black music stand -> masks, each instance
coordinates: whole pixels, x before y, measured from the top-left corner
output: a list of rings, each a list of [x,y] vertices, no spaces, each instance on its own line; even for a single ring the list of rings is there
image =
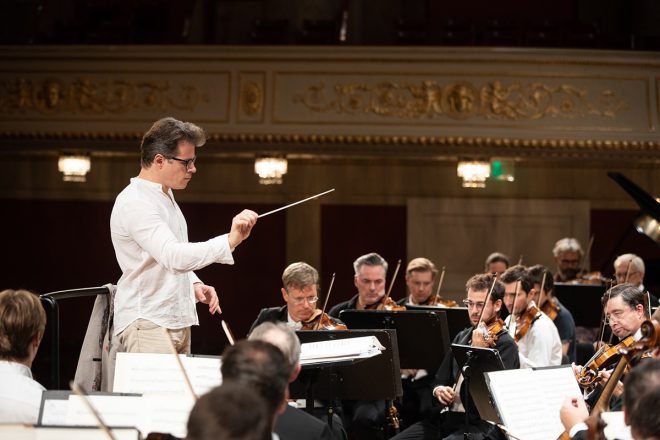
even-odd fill
[[[306,399],[308,412],[313,411],[313,400],[318,399],[328,401],[328,421],[330,425],[334,411],[334,404],[336,400],[393,400],[402,395],[402,390],[396,334],[393,330],[348,330],[346,331],[302,331],[296,332],[301,343],[306,343],[369,336],[375,336],[385,348],[380,355],[369,358],[352,361],[341,361],[334,363],[313,364],[304,366],[299,376],[289,387],[291,399]]]
[[[462,331],[466,328],[472,326],[469,316],[468,311],[466,307],[460,307],[442,308],[434,306],[424,306],[406,305],[407,310],[415,311],[415,310],[440,312],[445,314],[449,333],[448,336],[449,341],[452,341],[458,333]]]
[[[432,373],[436,371],[449,348],[449,333],[446,316],[441,310],[436,309],[431,311],[389,311],[345,310],[340,313],[340,319],[351,329],[395,329],[398,345],[399,362],[402,369],[424,369]]]
[[[591,328],[597,328],[600,326],[602,311],[601,299],[606,290],[606,285],[571,284],[567,283],[554,283],[554,294],[559,300],[571,313],[574,319],[576,326]]]
[[[494,349],[478,347],[473,347],[468,345],[452,344],[451,349],[458,364],[462,371],[464,381],[481,418],[492,422],[501,423],[497,410],[494,407],[486,382],[484,373],[494,371],[499,371],[505,368],[498,351]],[[466,428],[468,425],[468,415],[466,410]],[[466,432],[464,438],[471,438],[469,433]],[[467,399],[462,398],[463,403],[467,402]]]

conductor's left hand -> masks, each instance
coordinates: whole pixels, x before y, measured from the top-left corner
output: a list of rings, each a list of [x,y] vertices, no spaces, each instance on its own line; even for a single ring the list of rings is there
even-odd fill
[[[217,312],[218,314],[222,313],[221,309],[219,305],[219,300],[215,288],[212,286],[208,286],[201,283],[195,283],[194,286],[195,296],[198,301],[209,305],[209,313],[213,314]]]

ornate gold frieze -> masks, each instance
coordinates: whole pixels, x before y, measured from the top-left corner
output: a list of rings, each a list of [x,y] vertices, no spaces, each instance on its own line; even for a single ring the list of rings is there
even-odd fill
[[[24,78],[0,81],[0,114],[23,114],[33,112],[44,114],[118,114],[136,110],[166,110],[171,109],[192,111],[201,102],[209,99],[196,87],[184,84],[172,85],[167,81],[94,80],[87,78],[79,78],[71,81],[55,78],[36,80]]]
[[[466,81],[455,81],[445,85],[432,80],[427,80],[417,84],[388,81],[376,84],[360,83],[340,83],[331,88],[322,83],[310,86],[304,92],[294,95],[293,102],[302,104],[311,111],[319,113],[368,114],[405,119],[414,119],[442,117],[461,120],[472,118],[479,118],[503,120],[537,120],[545,118],[558,118],[575,119],[593,116],[614,119],[618,113],[630,107],[613,90],[605,89],[590,95],[589,90],[569,84],[552,85],[539,82],[504,84],[500,81],[492,81],[479,85]]]
[[[241,92],[241,107],[246,116],[253,116],[261,113],[263,106],[264,95],[260,84],[253,81],[248,81],[243,86]]]

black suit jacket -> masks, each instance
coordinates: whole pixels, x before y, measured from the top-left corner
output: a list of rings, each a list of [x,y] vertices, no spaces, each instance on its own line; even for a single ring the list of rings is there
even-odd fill
[[[331,317],[339,319],[339,315],[341,311],[345,310],[349,310],[356,309],[357,307],[358,296],[357,294],[349,300],[338,304],[331,308],[328,313]]]
[[[329,440],[334,438],[327,424],[299,409],[294,408],[287,404],[286,411],[277,418],[275,426],[275,431],[282,440],[307,440],[318,439]]]
[[[499,353],[505,368],[506,369],[515,369],[520,367],[519,357],[517,345],[504,329],[498,335],[496,346],[494,347]],[[441,364],[436,373],[435,379],[432,388],[434,389],[438,386],[453,386],[458,375],[459,367],[451,350],[445,356]],[[464,381],[460,391],[461,400],[471,420],[480,419],[479,414],[468,392],[468,402],[463,401],[466,392]],[[468,327],[457,334],[452,343],[466,345],[470,345],[473,328]]]
[[[287,305],[281,307],[277,307],[267,308],[261,309],[257,318],[250,328],[249,333],[251,333],[254,328],[260,324],[264,322],[288,322],[288,310]]]

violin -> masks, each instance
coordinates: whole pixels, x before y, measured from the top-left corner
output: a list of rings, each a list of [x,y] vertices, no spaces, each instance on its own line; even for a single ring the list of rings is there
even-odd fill
[[[628,347],[623,347],[619,349],[619,352],[627,358],[629,362],[636,360],[642,357],[646,357],[645,354],[649,353],[648,358],[652,355],[648,351],[660,348],[660,323],[656,320],[647,320],[642,323],[640,330],[642,335],[641,339],[633,343]]]
[[[495,348],[499,334],[506,328],[504,321],[500,318],[495,316],[487,323],[480,323],[478,328],[483,332],[483,336],[484,340],[490,348]]]
[[[554,321],[557,316],[560,309],[555,299],[551,298],[544,302],[544,303],[541,307],[541,309],[550,319]]]
[[[391,297],[385,295],[379,302],[375,304],[375,310],[398,311],[405,311],[406,307],[402,305],[397,304]]]
[[[603,285],[607,283],[608,279],[602,275],[600,271],[595,271],[591,272],[582,272],[578,274],[576,278],[567,282],[567,284],[592,285]]]
[[[319,309],[315,309],[314,312],[310,318],[302,323],[303,325],[301,330],[347,330],[348,328],[344,323],[337,319],[332,317],[326,313]]]
[[[517,342],[524,337],[531,328],[534,322],[541,316],[541,312],[536,305],[532,304],[519,319],[520,321],[517,326],[514,339],[516,343]]]
[[[459,305],[456,301],[449,299],[441,298],[443,297],[436,295],[432,295],[429,299],[424,305],[450,308],[459,307]]]
[[[603,345],[589,361],[585,364],[577,375],[578,384],[584,388],[588,388],[592,386],[601,379],[598,374],[600,369],[601,369],[612,364],[615,359],[620,355],[620,350],[629,348],[634,344],[634,340],[632,336],[629,336],[618,344],[611,346],[607,344]]]

